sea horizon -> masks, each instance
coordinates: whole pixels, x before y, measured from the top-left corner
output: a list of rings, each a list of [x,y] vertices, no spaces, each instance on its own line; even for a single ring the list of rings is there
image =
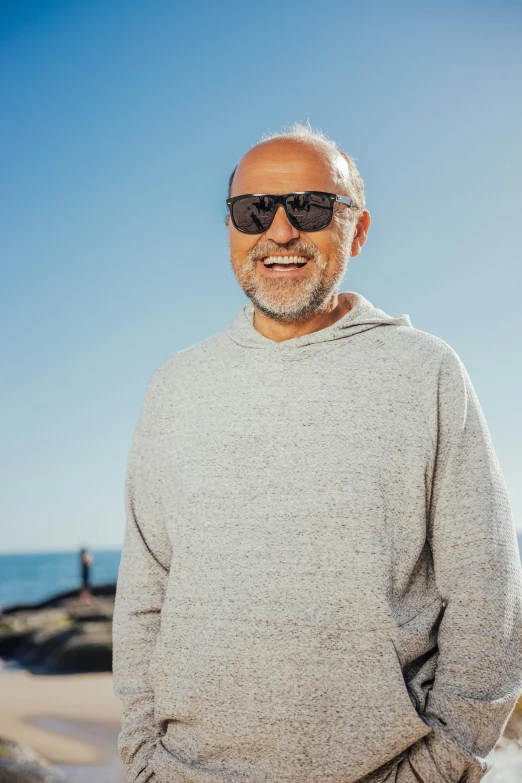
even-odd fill
[[[15,605],[39,603],[61,593],[76,589],[81,586],[80,548],[73,550],[56,551],[0,553],[0,611]],[[90,581],[92,585],[98,585],[116,582],[121,554],[121,548],[93,550],[89,547],[88,551],[93,557]]]

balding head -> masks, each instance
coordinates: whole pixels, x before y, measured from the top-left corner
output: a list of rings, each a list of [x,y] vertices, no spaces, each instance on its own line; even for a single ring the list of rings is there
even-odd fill
[[[308,158],[315,171],[327,173],[330,182],[335,184],[337,193],[351,197],[354,207],[350,211],[356,223],[366,206],[364,184],[353,158],[343,151],[335,142],[320,131],[314,130],[309,126],[297,123],[284,131],[264,136],[262,140],[245,154],[230,176],[228,186],[228,196],[252,191],[237,189],[236,174],[241,173],[251,164],[268,161],[275,167],[282,162],[287,162],[295,158]],[[321,189],[309,187],[300,189]]]

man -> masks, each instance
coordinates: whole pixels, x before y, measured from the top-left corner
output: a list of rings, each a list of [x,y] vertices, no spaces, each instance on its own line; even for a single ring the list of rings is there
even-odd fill
[[[80,553],[80,564],[82,583],[80,594],[81,599],[87,601],[93,601],[93,596],[91,590],[90,575],[91,577],[91,570],[94,560],[93,556],[88,552],[86,548],[81,548]]]
[[[361,252],[370,224],[362,181],[352,159],[324,136],[301,126],[254,146],[242,159],[230,180],[228,232],[233,272],[250,301],[224,331],[172,356],[151,378],[129,457],[126,487],[127,525],[118,582],[114,620],[114,688],[123,705],[119,748],[128,783],[385,783],[478,783],[490,765],[492,751],[522,690],[522,579],[514,526],[504,480],[474,388],[459,357],[447,342],[412,327],[408,315],[391,317],[356,292],[338,292],[348,258]]]

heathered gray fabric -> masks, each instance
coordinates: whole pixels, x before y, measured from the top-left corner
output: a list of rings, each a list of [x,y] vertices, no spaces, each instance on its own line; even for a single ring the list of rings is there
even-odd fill
[[[129,456],[126,486],[127,525],[118,580],[114,621],[114,689],[123,706],[119,747],[128,783],[288,783],[414,783],[413,767],[425,783],[478,783],[490,765],[490,754],[522,690],[522,575],[507,490],[475,390],[459,357],[445,341],[412,327],[408,315],[390,317],[357,292],[346,292],[353,309],[329,328],[277,344],[254,329],[250,302],[224,331],[173,356],[158,368],[150,382]]]

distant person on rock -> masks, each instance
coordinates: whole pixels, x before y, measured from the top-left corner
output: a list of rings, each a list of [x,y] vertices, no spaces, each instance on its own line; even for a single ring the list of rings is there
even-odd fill
[[[80,563],[82,583],[80,597],[85,600],[89,600],[92,599],[91,585],[90,581],[91,575],[91,568],[94,562],[93,556],[83,547],[80,551]]]
[[[129,453],[125,492],[127,522],[117,586],[113,628],[114,693],[122,700],[122,727],[118,744],[128,783],[478,783],[491,765],[490,755],[522,691],[522,574],[512,512],[504,479],[475,389],[459,356],[447,342],[412,325],[408,315],[391,316],[356,291],[338,291],[350,257],[360,255],[370,227],[363,182],[353,159],[324,135],[301,125],[257,144],[244,155],[229,179],[228,237],[233,274],[249,300],[224,330],[171,356],[152,375]],[[408,243],[413,213],[393,199],[393,183],[386,183],[379,209],[400,226],[396,238]],[[199,182],[185,206],[199,215],[202,231],[210,225],[215,208],[209,201],[210,183]],[[477,323],[487,323],[495,310],[486,293],[476,308]],[[401,245],[390,248],[377,276],[400,258]],[[195,300],[192,315],[195,332],[206,315]],[[443,274],[444,265],[425,271],[428,286]],[[186,260],[178,255],[174,272],[181,277]],[[196,246],[200,236],[182,237]]]

